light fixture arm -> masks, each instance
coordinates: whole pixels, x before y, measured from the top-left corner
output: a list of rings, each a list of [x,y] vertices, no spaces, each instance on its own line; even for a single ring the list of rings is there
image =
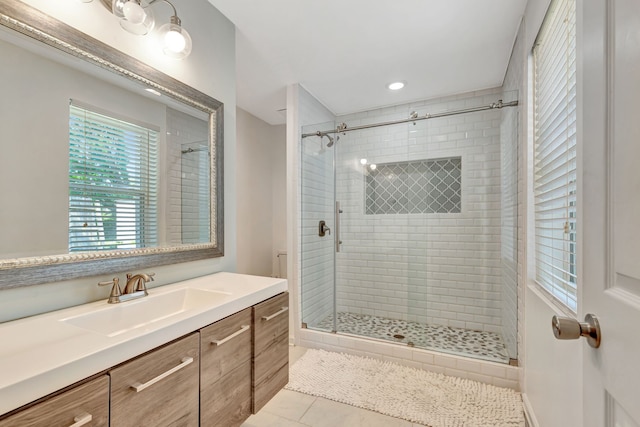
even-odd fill
[[[165,55],[174,59],[182,59],[186,57],[190,54],[192,47],[191,35],[183,28],[175,7],[171,1],[167,0],[100,0],[103,5],[112,13],[119,18],[121,27],[132,34],[141,35],[147,34],[153,30],[155,24],[155,20],[151,6],[161,1],[168,4],[172,9],[173,13],[168,22],[161,26],[158,31],[163,44],[163,51]]]
[[[168,0],[150,0],[148,4],[149,6],[159,1],[163,1],[171,6],[173,10],[173,14],[171,18],[171,23],[178,25],[181,25],[181,22],[177,15],[177,11],[174,5]],[[176,22],[174,22],[174,17],[175,19]]]
[[[173,17],[174,15],[177,19],[177,11],[174,5],[168,0],[150,0],[147,4],[147,6],[150,6],[159,1],[163,1],[167,3],[172,7],[173,11]],[[101,0],[101,2],[105,8],[107,8],[110,12],[112,9],[112,4],[111,0]],[[138,2],[137,3],[141,4],[141,0],[135,0]],[[180,23],[177,24],[180,25]],[[179,22],[179,17],[178,20]]]
[[[148,6],[150,6],[158,2],[158,1],[162,1],[170,5],[173,10],[173,14],[170,18],[170,23],[176,25],[181,26],[181,21],[179,17],[178,16],[177,11],[174,5],[168,0],[151,0],[148,2]]]

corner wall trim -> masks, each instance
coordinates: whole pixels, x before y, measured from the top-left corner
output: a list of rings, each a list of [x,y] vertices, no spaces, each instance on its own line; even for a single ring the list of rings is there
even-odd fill
[[[529,427],[540,427],[530,402],[526,393],[522,393],[522,397],[525,416],[526,422]]]

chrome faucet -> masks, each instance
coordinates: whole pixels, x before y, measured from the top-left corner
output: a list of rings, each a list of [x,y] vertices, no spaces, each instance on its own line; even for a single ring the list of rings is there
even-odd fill
[[[97,283],[100,286],[112,285],[111,293],[108,299],[108,303],[113,304],[127,301],[143,297],[148,295],[146,283],[153,280],[154,273],[144,274],[146,273],[140,273],[133,275],[129,273],[126,275],[127,281],[124,291],[120,289],[119,282],[119,278],[115,278],[110,281],[102,282]]]

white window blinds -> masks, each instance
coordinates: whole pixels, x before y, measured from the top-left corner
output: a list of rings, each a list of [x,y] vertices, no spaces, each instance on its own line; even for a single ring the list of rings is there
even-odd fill
[[[157,130],[124,121],[91,111],[78,105],[71,104],[69,126],[69,252],[111,250],[157,246]]]
[[[534,72],[534,168],[535,240],[536,281],[563,304],[573,311],[577,310],[576,298],[577,286],[576,263],[576,196],[576,19],[575,0],[553,0],[544,21],[533,50]]]

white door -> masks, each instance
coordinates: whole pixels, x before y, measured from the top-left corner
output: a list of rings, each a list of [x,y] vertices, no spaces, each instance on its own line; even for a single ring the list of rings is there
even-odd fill
[[[582,0],[577,3],[582,12],[581,50],[583,55],[582,108],[583,138],[582,191],[582,267],[582,293],[581,317],[590,312],[598,317],[602,332],[601,348],[593,349],[584,342],[583,406],[585,427],[640,427],[640,0]]]

